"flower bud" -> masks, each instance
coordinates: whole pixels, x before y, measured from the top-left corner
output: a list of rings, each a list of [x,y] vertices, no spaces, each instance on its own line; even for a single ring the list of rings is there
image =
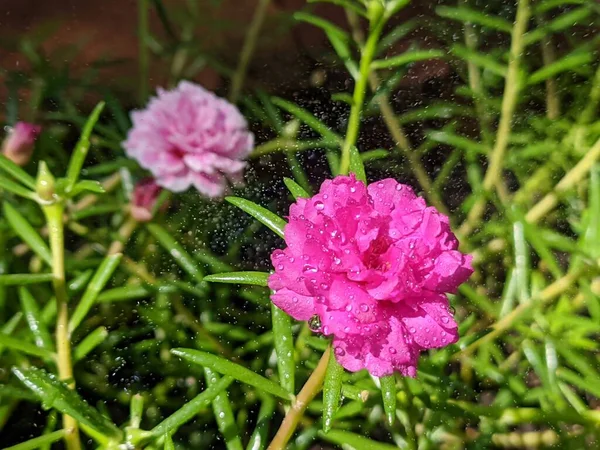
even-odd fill
[[[158,186],[153,178],[146,178],[139,181],[136,185],[134,189],[131,201],[131,207],[130,214],[137,222],[147,222],[151,220],[153,216],[153,210],[157,200],[163,189],[159,186]]]
[[[40,199],[46,202],[51,202],[54,200],[55,188],[55,180],[52,174],[44,161],[41,161],[38,167],[38,173],[36,183],[36,191]]]
[[[41,131],[41,126],[24,122],[18,122],[12,128],[6,136],[2,145],[2,154],[19,166],[23,166],[28,163],[32,155],[34,147],[34,143]]]

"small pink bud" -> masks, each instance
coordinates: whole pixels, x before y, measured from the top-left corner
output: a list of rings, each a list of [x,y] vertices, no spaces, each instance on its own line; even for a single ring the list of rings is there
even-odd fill
[[[17,122],[4,139],[2,146],[2,154],[19,166],[23,166],[28,163],[32,155],[35,141],[41,132],[41,126],[25,122]]]
[[[152,211],[161,192],[162,192],[162,188],[158,186],[153,178],[146,178],[139,181],[135,186],[131,202],[131,216],[139,222],[149,222],[152,218]]]

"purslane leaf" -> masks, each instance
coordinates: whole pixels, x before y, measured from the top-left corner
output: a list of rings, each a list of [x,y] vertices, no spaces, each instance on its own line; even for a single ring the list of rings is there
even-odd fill
[[[284,229],[286,224],[287,224],[285,220],[263,207],[258,205],[255,203],[242,198],[229,196],[225,198],[225,200],[247,213],[266,226],[282,238],[284,237]]]
[[[224,375],[230,376],[240,381],[286,400],[291,400],[293,395],[274,382],[240,365],[218,356],[208,353],[191,349],[176,348],[171,350],[173,354],[193,363],[211,368],[211,369]]]
[[[261,272],[246,271],[244,272],[231,272],[208,275],[204,277],[204,281],[219,283],[240,284],[244,284],[262,286],[267,286],[267,284],[269,273]]]

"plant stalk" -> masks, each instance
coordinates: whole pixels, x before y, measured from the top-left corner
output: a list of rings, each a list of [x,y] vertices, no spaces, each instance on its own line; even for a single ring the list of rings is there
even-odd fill
[[[353,96],[352,105],[344,142],[342,150],[339,173],[342,175],[347,175],[349,170],[350,162],[350,151],[357,141],[364,101],[372,62],[376,52],[377,46],[385,21],[384,19],[379,19],[370,32],[362,52],[361,57],[358,78],[356,81]]]
[[[321,390],[324,380],[328,364],[331,348],[332,347],[328,347],[322,356],[317,366],[293,402],[273,440],[270,444],[267,450],[284,450],[289,440],[292,436],[306,409],[310,403]]]
[[[440,198],[420,160],[418,155],[411,146],[410,142],[403,129],[396,119],[396,115],[387,95],[381,93],[377,98],[377,102],[383,119],[386,126],[396,145],[401,151],[408,161],[409,165],[419,184],[423,190],[425,196],[434,207],[447,216],[449,216],[449,212]],[[364,37],[361,31],[356,13],[347,10],[346,12],[348,21],[351,27],[354,39],[359,45],[364,45]],[[375,93],[379,87],[380,81],[375,72],[370,72],[368,78],[371,91]]]
[[[525,45],[523,37],[527,29],[528,20],[530,15],[529,0],[518,0],[516,19],[512,32],[510,55],[503,96],[501,114],[495,142],[490,158],[489,165],[483,180],[483,190],[487,192],[495,188],[497,182],[501,180],[503,161],[508,144],[512,126],[513,115],[518,99],[521,84],[520,73],[522,56]],[[465,221],[459,230],[459,235],[466,236],[471,232],[485,210],[486,203],[486,196],[483,192],[470,211]]]
[[[257,7],[247,33],[236,70],[232,80],[232,85],[229,99],[232,103],[236,103],[242,90],[249,62],[255,49],[257,40],[266,15],[270,0],[259,0]]]
[[[47,222],[49,234],[52,260],[53,286],[57,304],[56,336],[57,362],[59,378],[67,383],[72,390],[76,386],[73,377],[73,370],[70,337],[68,330],[68,296],[66,286],[64,264],[64,226],[63,222],[64,212],[64,205],[60,202],[56,202],[43,207]],[[74,418],[63,414],[63,427],[66,432],[64,438],[67,450],[81,450],[81,445],[78,430],[78,425]]]

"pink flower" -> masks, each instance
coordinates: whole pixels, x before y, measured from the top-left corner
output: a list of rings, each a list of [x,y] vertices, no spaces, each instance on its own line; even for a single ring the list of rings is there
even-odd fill
[[[182,81],[176,88],[170,91],[159,89],[157,97],[151,99],[146,109],[131,113],[133,125],[123,145],[127,154],[138,161],[140,165],[150,171],[159,185],[174,192],[181,192],[193,186],[200,192],[209,197],[218,197],[223,195],[227,187],[227,179],[233,182],[241,181],[246,163],[242,161],[253,149],[253,135],[247,129],[247,123],[236,107],[201,87],[189,82]]]
[[[2,147],[2,154],[19,166],[23,166],[28,163],[33,153],[34,144],[41,131],[41,126],[25,122],[17,122],[5,138]]]
[[[130,212],[132,217],[139,222],[148,222],[153,218],[152,211],[162,190],[160,186],[157,185],[154,179],[150,178],[146,178],[139,181],[136,185],[134,189],[131,201],[131,208]]]
[[[298,320],[307,320],[324,335],[333,335],[334,352],[339,362],[348,370],[355,371],[365,368],[374,376],[385,376],[397,371],[406,376],[415,376],[420,351],[446,346],[457,341],[458,333],[445,293],[452,293],[472,274],[471,257],[457,251],[458,241],[450,229],[447,218],[414,194],[411,188],[389,178],[366,186],[352,175],[324,181],[318,194],[309,199],[300,198],[290,208],[289,222],[285,229],[286,249],[273,251],[272,262],[276,271],[269,277],[269,286],[274,292],[271,298],[277,306]]]

